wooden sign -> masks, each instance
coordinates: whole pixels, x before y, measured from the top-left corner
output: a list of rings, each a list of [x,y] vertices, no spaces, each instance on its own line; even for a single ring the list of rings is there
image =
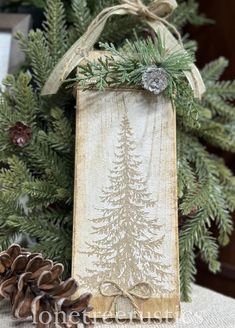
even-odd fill
[[[89,290],[93,293],[93,317],[144,318],[173,318],[179,315],[178,225],[177,218],[176,143],[176,130],[175,113],[170,101],[145,91],[120,89],[102,92],[91,90],[77,92],[76,160],[75,173],[75,193],[73,255],[73,277],[77,279],[83,292]]]

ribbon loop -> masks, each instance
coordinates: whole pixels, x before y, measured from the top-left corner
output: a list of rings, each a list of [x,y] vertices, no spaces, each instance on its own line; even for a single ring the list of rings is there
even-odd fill
[[[147,300],[151,298],[152,294],[152,288],[150,284],[146,282],[137,283],[137,284],[126,290],[124,289],[119,285],[115,282],[110,280],[105,280],[107,281],[102,282],[99,288],[101,295],[105,297],[113,297],[113,300],[110,306],[109,312],[111,311],[116,304],[119,297],[123,297],[129,299],[130,302],[135,310],[138,317],[141,317],[140,311],[138,306],[135,301],[135,298],[138,298],[142,300]]]
[[[145,282],[141,282],[134,285],[130,290],[129,288],[129,292],[132,296],[136,296],[135,297],[147,300],[147,299],[151,298],[153,290],[150,284]]]
[[[175,0],[156,0],[152,2],[149,6],[147,6],[140,0],[121,0],[121,4],[122,3],[126,5],[131,9],[132,13],[141,17],[143,17],[150,20],[159,20],[168,18],[174,11],[177,7],[178,6]]]
[[[100,291],[101,295],[108,297],[123,295],[124,291],[125,292],[119,285],[112,281],[106,280],[108,281],[104,281],[100,286]]]
[[[148,6],[148,10],[158,16],[166,19],[167,18],[171,15],[172,15],[175,10],[178,6],[176,1],[174,0],[154,0],[153,3]]]

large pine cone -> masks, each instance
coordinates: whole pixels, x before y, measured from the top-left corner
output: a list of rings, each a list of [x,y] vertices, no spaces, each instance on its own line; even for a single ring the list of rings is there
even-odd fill
[[[25,319],[31,316],[37,328],[46,328],[58,326],[66,328],[73,328],[77,327],[78,323],[83,323],[86,328],[93,326],[86,313],[93,309],[89,305],[91,297],[91,293],[86,293],[74,300],[69,299],[77,291],[78,286],[75,280],[71,278],[65,281],[61,281],[60,277],[64,269],[62,264],[56,264],[49,260],[43,258],[41,254],[32,254],[22,249],[19,245],[14,244],[6,250],[0,253],[0,298],[5,298],[10,300],[12,305],[12,310],[14,317],[21,319]]]

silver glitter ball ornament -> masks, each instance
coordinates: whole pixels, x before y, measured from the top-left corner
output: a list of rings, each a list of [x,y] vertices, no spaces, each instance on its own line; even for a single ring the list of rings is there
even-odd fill
[[[165,70],[163,68],[159,68],[156,66],[149,66],[145,71],[143,74],[142,78],[142,82],[143,88],[157,95],[164,91],[167,88],[168,84],[167,74]]]

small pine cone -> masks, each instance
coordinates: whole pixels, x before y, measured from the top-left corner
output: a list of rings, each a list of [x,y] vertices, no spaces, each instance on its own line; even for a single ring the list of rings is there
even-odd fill
[[[147,68],[143,74],[142,78],[142,82],[143,88],[157,95],[164,91],[167,88],[168,84],[167,74],[165,70],[163,68],[159,68],[156,66],[151,66]]]
[[[31,128],[27,126],[21,122],[16,122],[16,124],[12,127],[9,130],[9,135],[11,142],[15,145],[22,147],[26,145],[31,141],[32,137],[32,132]]]
[[[43,258],[41,254],[36,253],[34,254],[24,251],[19,245],[14,244],[6,250],[0,253],[0,294],[1,298],[5,298],[11,300],[13,316],[19,319],[24,319],[32,316],[37,328],[54,327],[55,324],[61,325],[66,328],[76,328],[77,324],[83,322],[86,328],[93,326],[90,320],[85,314],[93,309],[89,305],[91,297],[90,293],[83,294],[72,302],[69,298],[77,291],[78,286],[75,280],[71,278],[65,281],[61,281],[61,275],[64,269],[62,264],[56,264],[49,260]]]
[[[198,208],[195,206],[193,206],[189,214],[187,215],[190,217],[191,217],[195,216],[198,212]]]

